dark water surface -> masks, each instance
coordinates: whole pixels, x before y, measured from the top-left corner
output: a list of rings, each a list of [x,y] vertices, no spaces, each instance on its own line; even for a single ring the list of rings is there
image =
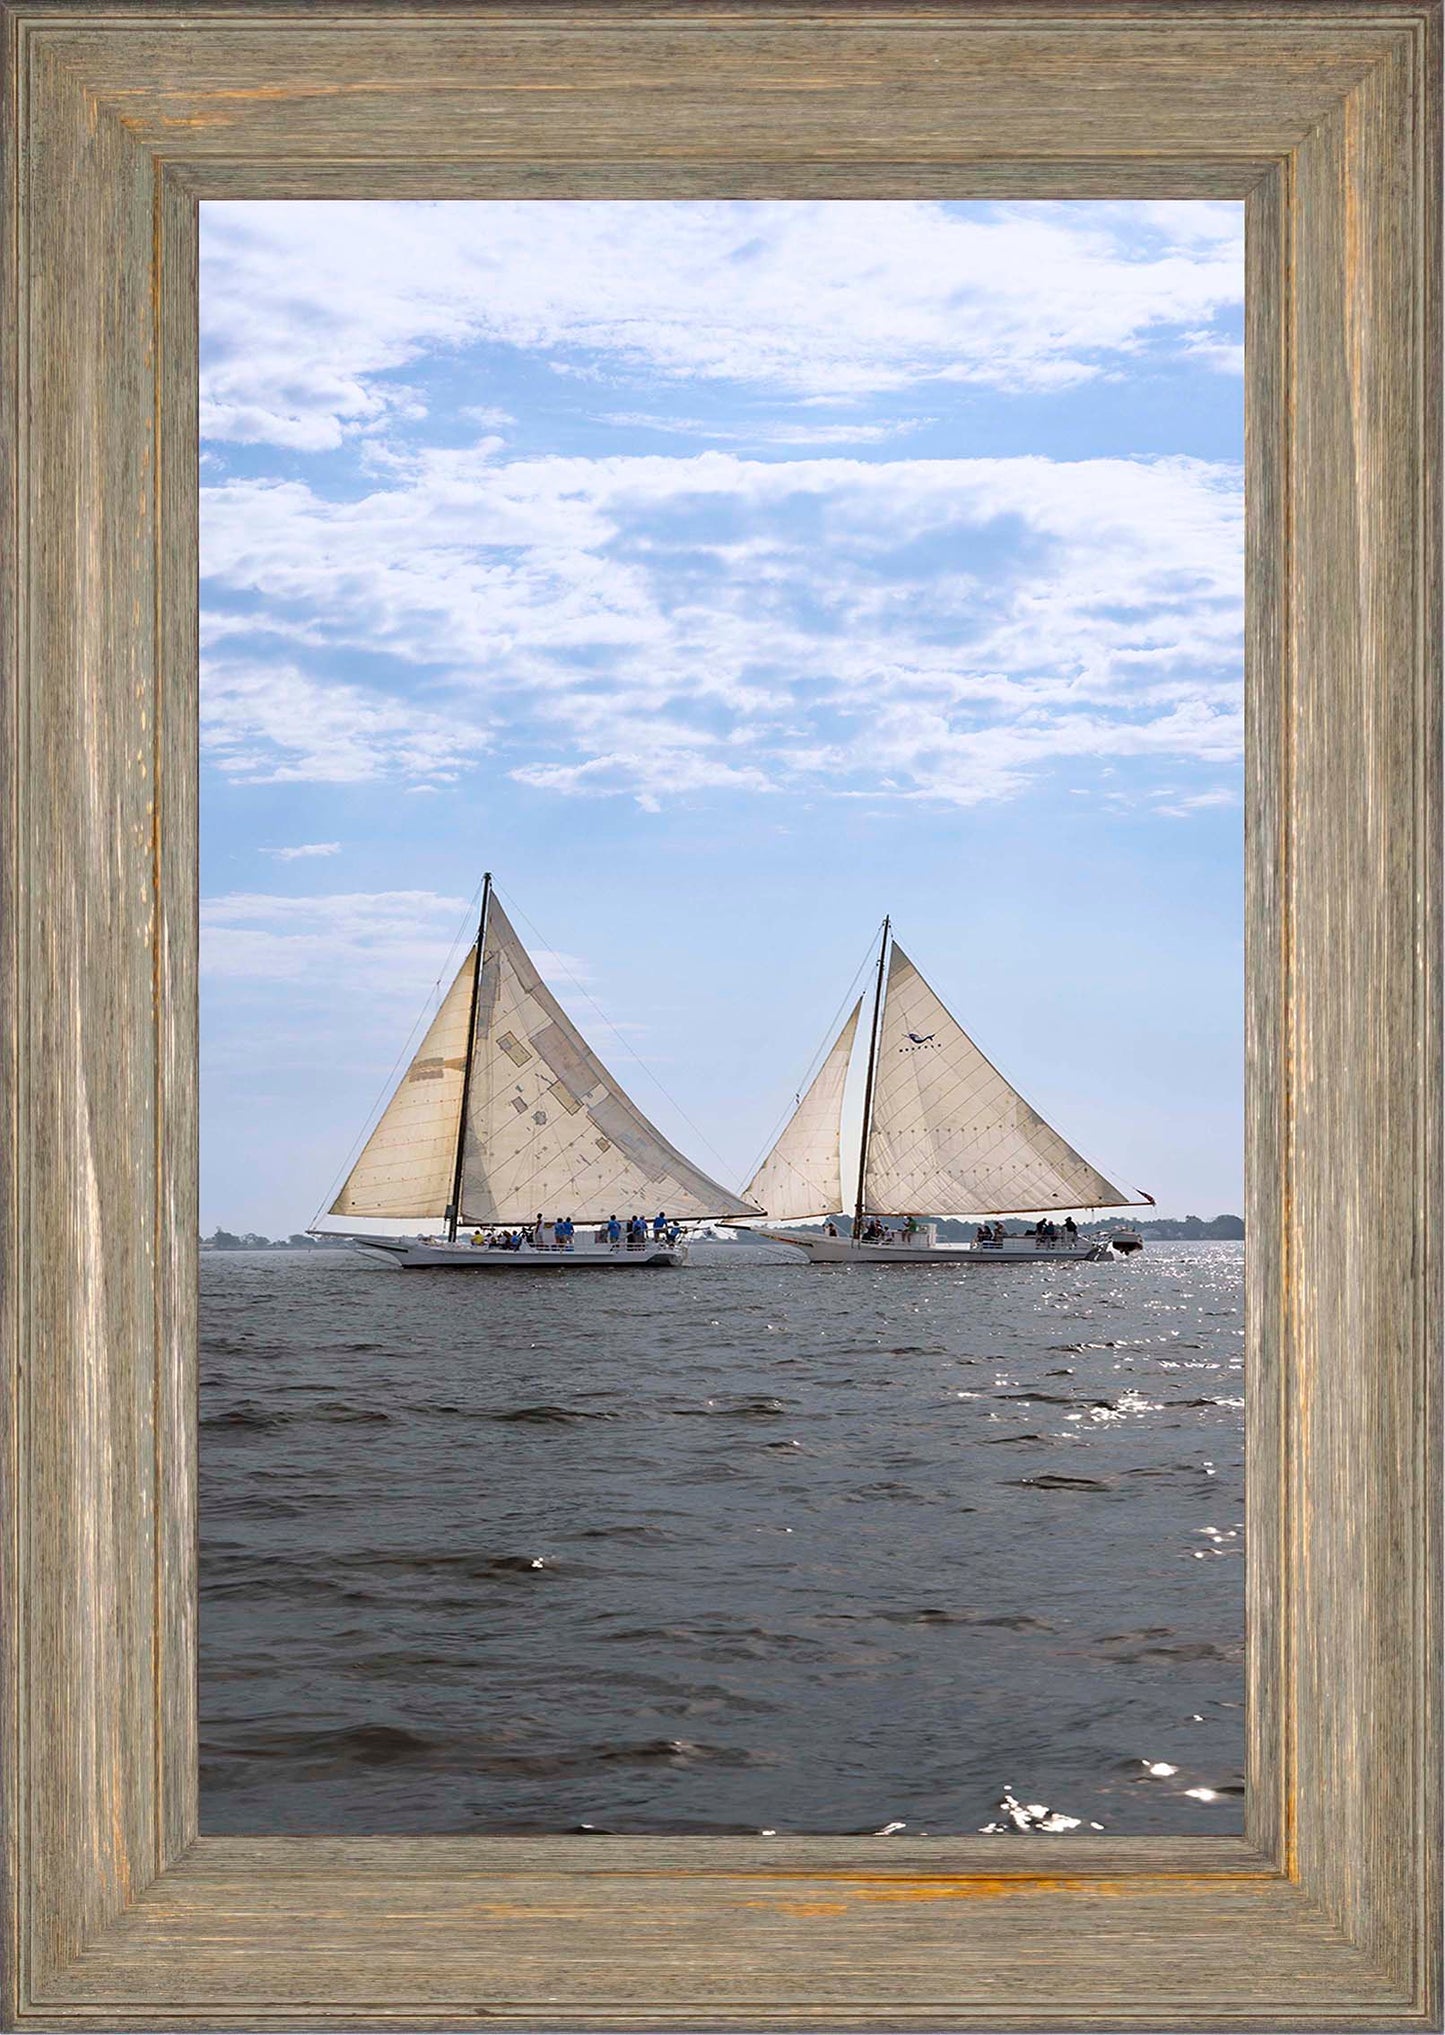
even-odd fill
[[[975,1831],[991,1819],[1003,1788],[1117,1832],[1236,1832],[1242,1811],[1242,1245],[1161,1244],[1129,1263],[961,1272],[880,1267],[826,1271],[717,1250],[685,1271],[613,1276],[398,1274],[348,1254],[208,1254],[202,1259],[202,1815],[208,1832],[862,1830],[902,1823],[910,1834]]]

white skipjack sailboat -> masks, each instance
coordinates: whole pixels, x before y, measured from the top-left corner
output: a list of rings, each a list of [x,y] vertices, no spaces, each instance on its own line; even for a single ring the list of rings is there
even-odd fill
[[[762,1214],[761,1207],[735,1195],[696,1168],[651,1124],[601,1064],[543,982],[493,892],[490,874],[484,880],[479,934],[406,1071],[328,1212],[341,1218],[443,1223],[443,1234],[419,1238],[353,1235],[349,1241],[406,1269],[518,1270],[623,1269],[678,1265],[686,1258],[682,1222]]]
[[[995,1217],[1010,1213],[1152,1205],[1152,1197],[1122,1191],[1065,1142],[982,1055],[891,936],[891,921],[884,919],[870,1029],[856,1200],[851,1222],[808,1235],[767,1233],[805,1250],[814,1263],[968,1264],[987,1265],[1105,1257],[1142,1248],[1137,1230],[1086,1239],[1046,1217],[1030,1236],[1004,1237],[1001,1226],[980,1220],[973,1243],[940,1246],[932,1217]],[[862,1009],[859,999],[774,1146],[744,1191],[778,1223],[834,1216],[842,1207],[841,1131],[844,1090]]]

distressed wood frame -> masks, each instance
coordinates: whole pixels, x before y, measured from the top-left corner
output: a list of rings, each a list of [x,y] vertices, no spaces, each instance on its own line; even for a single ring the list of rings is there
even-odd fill
[[[3,1207],[6,2024],[42,2028],[1423,2028],[1439,2025],[1438,1345],[1440,1324],[1439,0],[919,0],[919,4],[294,4],[294,0],[5,0]],[[758,195],[1244,197],[1248,207],[1249,1833],[1244,1840],[205,1839],[197,1837],[194,1661],[196,206],[202,196]]]

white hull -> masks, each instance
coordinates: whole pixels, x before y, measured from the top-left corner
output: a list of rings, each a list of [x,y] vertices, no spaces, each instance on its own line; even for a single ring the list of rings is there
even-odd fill
[[[639,1249],[579,1243],[570,1250],[525,1248],[515,1251],[492,1250],[467,1243],[417,1243],[399,1240],[352,1238],[353,1246],[366,1254],[383,1259],[397,1269],[457,1270],[473,1273],[608,1271],[652,1269],[681,1266],[687,1259],[687,1245],[648,1244]]]
[[[855,1242],[848,1238],[807,1238],[775,1232],[760,1232],[775,1242],[786,1243],[804,1251],[812,1263],[823,1265],[922,1265],[961,1268],[1056,1264],[1060,1262],[1098,1262],[1115,1256],[1107,1240],[1082,1238],[1078,1243],[1038,1246],[1031,1237],[1008,1238],[1000,1245],[963,1244],[957,1245]]]

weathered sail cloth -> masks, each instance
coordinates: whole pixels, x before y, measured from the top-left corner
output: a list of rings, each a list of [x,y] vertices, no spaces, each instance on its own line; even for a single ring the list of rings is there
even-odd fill
[[[406,1072],[351,1171],[329,1213],[355,1217],[411,1219],[443,1217],[450,1200],[454,1174],[475,952],[473,945]]]
[[[861,1007],[861,998],[852,1010],[818,1072],[768,1156],[744,1190],[746,1199],[760,1206],[772,1219],[785,1221],[832,1213],[841,1207],[840,1123],[844,1089]]]
[[[614,1213],[663,1210],[672,1218],[754,1214],[758,1210],[696,1168],[650,1123],[596,1058],[540,977],[500,906],[492,902],[479,989],[476,1037],[463,1168],[462,1215],[469,1222],[510,1222],[553,1211],[584,1221],[602,1220]]]
[[[895,941],[891,952],[880,1035],[867,1156],[864,1201],[869,1213],[990,1214],[1019,1210],[1128,1205],[1131,1197],[1105,1178],[1051,1128],[986,1059],[932,991]]]

